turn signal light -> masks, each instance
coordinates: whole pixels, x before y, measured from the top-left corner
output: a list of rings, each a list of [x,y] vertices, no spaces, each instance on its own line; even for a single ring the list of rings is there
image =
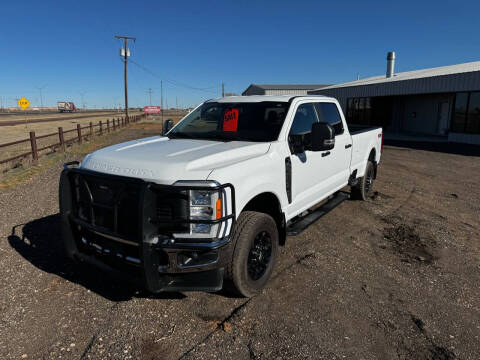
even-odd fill
[[[222,216],[222,202],[221,198],[218,198],[216,202],[216,219],[220,219]]]

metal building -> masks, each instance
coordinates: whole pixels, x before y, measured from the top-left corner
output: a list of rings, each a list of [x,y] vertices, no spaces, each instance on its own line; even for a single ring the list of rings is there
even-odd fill
[[[307,95],[308,90],[320,89],[330,85],[328,84],[251,84],[241,95],[300,95]]]
[[[393,52],[387,55],[387,70],[385,75],[367,78],[314,90],[307,93],[325,95],[337,98],[346,114],[348,122],[378,125],[383,126],[386,132],[391,134],[424,135],[447,141],[480,144],[480,61],[455,65],[420,70],[398,73],[394,73],[395,56]]]

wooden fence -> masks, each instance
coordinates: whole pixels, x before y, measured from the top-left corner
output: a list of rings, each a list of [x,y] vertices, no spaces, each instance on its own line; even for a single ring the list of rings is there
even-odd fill
[[[68,130],[64,130],[63,127],[59,127],[57,132],[39,136],[36,136],[35,132],[31,130],[29,138],[4,144],[0,144],[0,151],[3,152],[3,149],[15,146],[23,145],[24,149],[28,147],[29,151],[25,153],[25,149],[20,154],[4,159],[0,159],[0,165],[17,160],[27,158],[31,156],[33,163],[37,163],[39,158],[39,154],[44,151],[49,149],[52,151],[65,151],[66,147],[71,144],[77,142],[81,144],[86,138],[103,135],[124,127],[132,123],[136,123],[142,119],[145,115],[138,115],[127,117],[115,118],[94,124],[91,122],[87,125],[82,127],[79,123],[75,128]]]

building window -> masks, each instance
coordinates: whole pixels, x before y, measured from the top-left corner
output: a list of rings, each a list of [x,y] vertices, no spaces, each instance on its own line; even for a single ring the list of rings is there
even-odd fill
[[[356,124],[361,124],[370,125],[372,122],[372,115],[371,98],[348,98],[347,101],[347,123]]]
[[[455,104],[451,128],[452,132],[478,134],[480,134],[480,92],[463,92],[461,93],[457,93],[455,97]]]
[[[452,127],[451,126],[453,132],[465,132],[466,116],[468,101],[468,93],[457,93],[455,99],[455,103],[454,110],[453,114]]]
[[[470,95],[467,116],[466,132],[469,133],[480,134],[480,92],[471,92]]]

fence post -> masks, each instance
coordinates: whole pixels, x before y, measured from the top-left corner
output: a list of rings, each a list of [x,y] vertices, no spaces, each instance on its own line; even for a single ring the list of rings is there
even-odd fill
[[[38,156],[36,138],[35,133],[34,131],[30,131],[30,139],[32,154],[33,161],[35,164],[38,163]]]
[[[111,132],[110,131],[110,121],[111,120],[107,119],[107,133]]]
[[[65,143],[64,138],[63,127],[59,127],[58,130],[59,135],[60,147],[62,151],[65,151]]]
[[[113,127],[113,131],[115,131],[116,123],[115,122],[115,118],[112,119]]]
[[[93,137],[93,125],[91,121],[89,124],[90,130],[90,135],[92,139]]]
[[[78,141],[81,145],[82,141],[81,126],[80,124],[77,124],[77,131],[78,137]]]
[[[102,129],[103,131],[102,126],[102,122],[100,119],[99,124],[99,133],[101,136],[103,132]]]

